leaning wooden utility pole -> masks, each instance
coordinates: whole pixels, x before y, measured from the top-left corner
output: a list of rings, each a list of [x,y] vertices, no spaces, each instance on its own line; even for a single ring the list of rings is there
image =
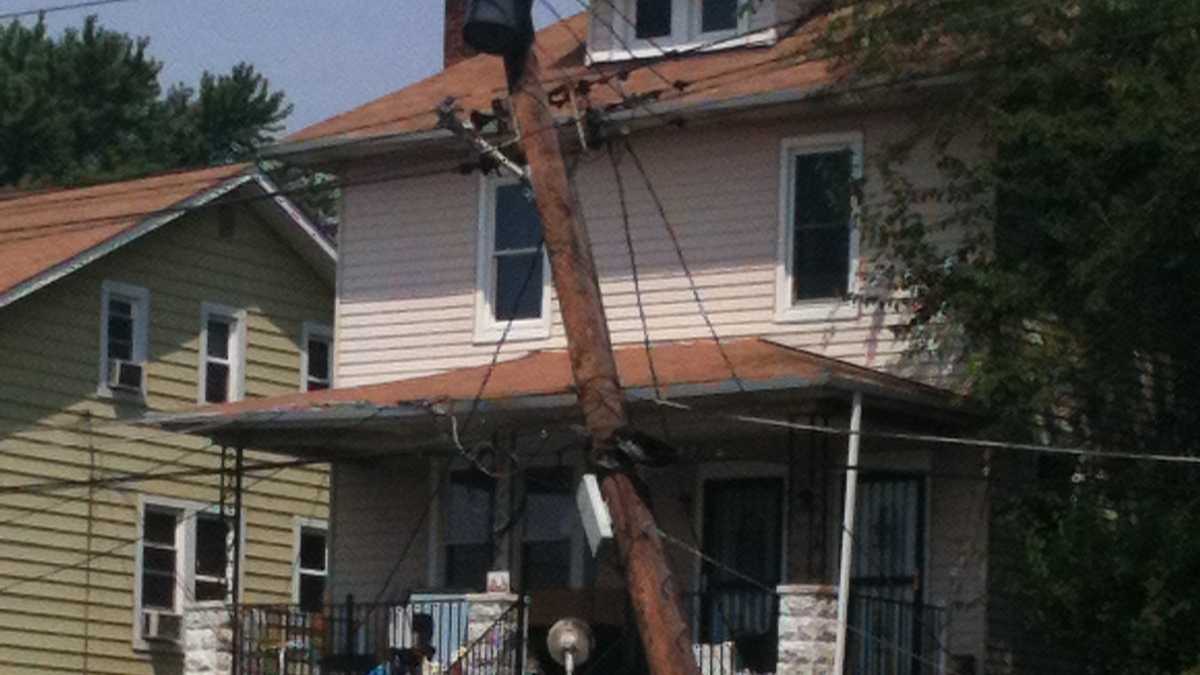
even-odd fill
[[[617,432],[628,423],[623,393],[619,381],[588,234],[580,218],[578,199],[567,176],[555,123],[541,79],[541,71],[530,30],[519,43],[519,49],[507,51],[505,61],[515,122],[526,159],[563,320],[578,397],[592,445],[591,463],[601,471],[601,490],[612,516],[616,542],[650,671],[655,675],[699,675],[690,633],[653,516],[644,498],[644,485],[616,448]],[[508,15],[531,25],[526,7]]]

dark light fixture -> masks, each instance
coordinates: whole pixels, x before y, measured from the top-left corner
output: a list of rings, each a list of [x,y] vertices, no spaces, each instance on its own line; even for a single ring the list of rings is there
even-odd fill
[[[469,46],[478,51],[485,53],[504,56],[516,55],[524,51],[533,33],[531,13],[532,0],[469,0],[463,28],[464,39]]]

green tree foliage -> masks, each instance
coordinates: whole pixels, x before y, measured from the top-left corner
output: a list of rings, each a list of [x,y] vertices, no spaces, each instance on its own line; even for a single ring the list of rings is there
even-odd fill
[[[864,85],[951,83],[916,116],[922,131],[892,148],[882,163],[887,199],[868,206],[863,220],[879,253],[877,286],[906,291],[914,349],[938,349],[965,359],[974,394],[994,413],[998,432],[1111,451],[1200,456],[1200,129],[1200,3],[1195,0],[878,0],[835,11],[822,46]],[[1200,549],[1195,543],[1200,475],[1187,468],[1146,462],[1049,460],[1003,518],[1023,548],[1015,580],[1034,627],[1096,673],[1180,673],[1200,661]],[[915,149],[933,147],[944,181],[938,186],[918,184],[903,169]]]
[[[268,81],[250,65],[240,63],[225,75],[202,74],[198,89],[176,84],[163,94],[158,77],[163,64],[146,54],[148,40],[101,28],[93,15],[78,29],[67,29],[59,38],[49,35],[42,20],[31,26],[15,21],[0,30],[0,185],[72,184],[127,177],[152,171],[232,161],[250,156],[255,148],[271,141],[292,109],[282,92],[270,90]]]

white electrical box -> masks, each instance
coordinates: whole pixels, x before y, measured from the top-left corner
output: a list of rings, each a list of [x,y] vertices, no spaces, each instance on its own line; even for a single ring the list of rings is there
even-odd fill
[[[613,539],[613,532],[611,516],[601,493],[598,480],[595,474],[585,474],[579,484],[576,496],[577,504],[589,547],[594,557],[598,557],[610,546]]]

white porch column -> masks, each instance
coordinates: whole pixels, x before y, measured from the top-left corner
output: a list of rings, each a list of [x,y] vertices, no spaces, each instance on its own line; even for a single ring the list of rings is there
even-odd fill
[[[839,578],[837,593],[837,634],[834,672],[838,675],[844,675],[850,593],[851,566],[853,557],[854,529],[860,448],[862,415],[862,392],[855,392],[853,396],[848,445],[843,526],[841,537],[841,548]]]

